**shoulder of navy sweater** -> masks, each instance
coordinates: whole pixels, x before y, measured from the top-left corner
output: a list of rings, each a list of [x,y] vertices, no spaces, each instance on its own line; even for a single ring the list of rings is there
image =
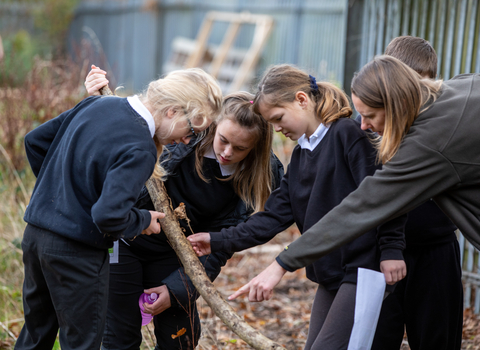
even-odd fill
[[[182,143],[172,145],[168,145],[164,147],[164,150],[160,157],[160,161],[163,167],[167,172],[167,176],[172,174],[177,168],[187,157],[191,156],[195,156],[194,152],[200,143],[190,144],[186,145]]]
[[[77,103],[77,104],[72,110],[88,108],[86,107],[94,103],[98,100],[102,98],[101,96],[90,96]]]
[[[357,140],[363,138],[368,138],[367,134],[361,129],[359,124],[350,118],[340,118],[334,122],[329,125],[329,129],[325,137],[326,139],[331,138],[334,140],[338,140],[345,144],[348,143],[353,143]],[[301,152],[302,148],[297,144],[294,149],[292,153]]]
[[[364,155],[369,156],[376,155],[376,151],[368,136],[366,132],[362,130],[359,124],[354,120],[350,118],[340,118],[335,122],[330,125],[331,130],[332,128],[330,136],[331,140],[337,147],[341,147],[347,152],[357,149],[356,146],[362,144],[360,148],[366,150],[367,154]]]
[[[150,133],[147,122],[131,107],[126,98],[112,97],[100,97],[82,111],[78,116],[72,126],[81,127],[87,127],[92,136],[100,134],[102,143],[105,147],[110,147],[113,145],[121,146],[122,149],[130,149],[132,145],[151,152],[156,158],[156,148]]]
[[[352,138],[362,138],[367,137],[366,132],[361,129],[360,125],[354,119],[348,118],[341,118],[331,124],[330,127],[334,133],[338,134],[341,137],[345,137],[350,139]]]

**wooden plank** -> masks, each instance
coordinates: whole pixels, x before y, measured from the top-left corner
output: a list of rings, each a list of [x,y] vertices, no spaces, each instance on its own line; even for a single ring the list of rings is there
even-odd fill
[[[185,65],[185,68],[198,67],[202,68],[218,79],[222,86],[225,93],[241,89],[245,82],[250,78],[257,63],[262,50],[270,34],[273,27],[273,19],[269,16],[265,15],[253,14],[247,12],[235,13],[211,11],[206,16],[197,37],[195,41],[195,45]],[[255,24],[255,29],[251,45],[247,51],[231,48],[238,35],[241,26],[247,24]],[[230,25],[224,36],[221,44],[217,47],[207,44],[214,22],[229,22]],[[210,53],[214,55],[211,64],[203,58]],[[165,65],[169,68],[176,66],[175,61]],[[174,52],[173,58],[179,60],[175,55],[182,55]]]
[[[253,70],[255,66],[258,61],[261,51],[266,42],[273,27],[273,20],[267,18],[257,25],[252,44],[235,77],[230,88],[230,91],[235,91],[240,89],[244,83],[249,73]]]
[[[222,65],[223,64],[232,45],[234,41],[238,34],[241,24],[239,21],[233,21],[230,25],[228,29],[220,46],[214,56],[209,72],[212,76],[217,77]]]
[[[198,36],[196,40],[196,45],[195,50],[189,58],[186,64],[185,68],[189,68],[198,67],[201,65],[201,59],[205,53],[208,38],[213,24],[213,20],[207,16],[204,21],[199,32]]]

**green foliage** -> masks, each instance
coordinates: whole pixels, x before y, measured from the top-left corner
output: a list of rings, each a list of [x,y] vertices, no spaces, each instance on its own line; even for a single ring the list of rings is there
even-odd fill
[[[14,3],[19,4],[36,4],[43,3],[44,0],[3,0],[1,1],[5,4],[10,4]]]
[[[41,0],[41,6],[34,11],[35,24],[37,28],[44,32],[53,48],[55,53],[59,52],[64,53],[65,41],[69,26],[73,17],[75,7],[77,6],[78,0]]]
[[[0,9],[7,9],[12,5],[14,10],[22,13],[26,13],[35,25],[35,29],[28,34],[22,26],[18,26],[19,30],[15,33],[2,33],[2,38],[4,42],[6,56],[13,57],[13,61],[20,58],[24,64],[27,59],[31,60],[34,55],[39,54],[44,58],[51,56],[62,57],[66,50],[66,39],[69,26],[73,18],[74,12],[79,0],[2,0],[2,5]],[[25,70],[31,67],[31,64],[26,66]],[[9,12],[7,10],[2,16]],[[20,54],[25,57],[19,57]]]
[[[32,59],[31,68],[22,78],[17,81],[15,76],[10,76],[10,70],[15,70],[16,62],[0,62],[0,116],[0,145],[8,156],[13,168],[19,171],[23,170],[26,166],[23,143],[24,135],[37,126],[71,108],[85,97],[85,90],[82,84],[86,75],[79,65],[68,59],[60,60],[42,60],[37,56]]]
[[[30,33],[23,29],[18,30],[16,33],[8,35],[2,35],[4,51],[4,57],[1,62],[0,71],[0,87],[17,87],[25,83],[27,75],[32,69],[35,57],[39,56],[43,58],[56,57],[63,57],[65,52],[67,32],[72,19],[75,7],[77,6],[78,0],[23,0],[18,2],[26,7],[33,18],[37,29],[34,33]]]
[[[30,193],[34,179],[32,172],[20,174],[13,169],[10,162],[4,157],[5,153],[1,151],[0,156],[0,197],[2,200],[0,203],[0,321],[8,330],[2,328],[2,332],[0,332],[0,349],[9,349],[13,348],[14,339],[11,335],[18,336],[21,326],[21,321],[23,317],[22,302],[23,266],[22,261],[22,252],[19,246],[25,224],[23,217],[28,198],[27,191]],[[25,183],[29,183],[28,190],[25,189]],[[20,190],[21,186],[25,191]]]
[[[3,38],[4,52],[4,58],[0,66],[0,87],[7,87],[5,86],[15,87],[21,85],[25,81],[27,74],[32,69],[34,58],[38,51],[34,42],[28,32],[24,30],[20,30],[14,36]]]

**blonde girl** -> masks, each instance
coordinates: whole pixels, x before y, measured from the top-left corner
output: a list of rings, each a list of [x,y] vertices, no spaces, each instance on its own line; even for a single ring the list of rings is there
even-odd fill
[[[25,138],[26,154],[37,180],[24,218],[27,223],[22,244],[25,273],[23,296],[25,322],[15,348],[28,349],[35,348],[52,349],[59,329],[59,338],[62,349],[98,349],[102,339],[106,315],[109,271],[108,250],[115,240],[122,238],[130,240],[143,235],[157,234],[161,231],[158,219],[165,215],[152,210],[138,209],[133,206],[146,180],[152,175],[157,159],[156,138],[158,145],[170,144],[173,140],[183,141],[193,132],[202,132],[218,116],[222,103],[221,90],[213,78],[200,69],[173,72],[164,78],[150,83],[144,95],[125,98],[96,96],[87,98],[70,110],[29,132]]]
[[[160,161],[167,174],[165,185],[174,207],[183,202],[190,220],[189,224],[184,220],[179,221],[187,236],[197,230],[217,230],[243,222],[253,213],[263,210],[263,206],[271,191],[277,187],[283,174],[283,168],[271,151],[272,129],[264,119],[253,111],[253,95],[245,91],[226,95],[219,118],[201,135],[197,135],[183,143],[168,145]],[[200,322],[196,306],[197,293],[189,278],[185,274],[175,254],[162,231],[159,235],[138,238],[133,241],[123,240],[119,241],[119,262],[111,265],[109,301],[107,313],[107,323],[102,345],[102,349],[126,349],[139,348],[142,341],[141,322],[138,300],[142,292],[159,294],[159,299],[153,304],[144,306],[148,313],[153,314],[157,349],[194,349],[200,336]],[[220,252],[201,259],[211,280],[217,276],[231,254]],[[106,81],[102,71],[87,76],[86,87],[91,92],[91,84],[99,86]],[[145,187],[137,202],[136,207],[152,210],[153,204]],[[183,335],[172,338],[180,329],[186,329]]]

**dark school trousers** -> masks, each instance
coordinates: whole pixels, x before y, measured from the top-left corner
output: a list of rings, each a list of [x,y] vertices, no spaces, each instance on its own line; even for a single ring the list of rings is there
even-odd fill
[[[178,258],[172,249],[172,254],[151,253],[149,254],[129,246],[122,241],[119,241],[119,252],[118,263],[110,264],[110,278],[109,299],[106,325],[101,349],[108,350],[139,350],[142,341],[141,324],[141,315],[138,300],[145,289],[161,286],[165,278],[179,269],[180,265]],[[194,300],[189,307],[184,309],[173,300],[172,307],[153,317],[156,341],[156,350],[193,349],[200,337],[200,321]],[[171,337],[184,328],[186,330],[185,334],[174,339]]]
[[[105,321],[108,291],[108,249],[97,249],[90,246],[28,224],[25,230],[22,242],[23,258],[25,274],[23,288],[23,301],[25,322],[14,348],[21,350],[39,349],[52,349],[59,329],[59,339],[62,350],[99,349]]]
[[[463,291],[461,279],[460,252],[457,240],[437,245],[411,246],[404,251],[404,256],[407,267],[407,276],[398,283],[393,293],[386,298],[383,303],[372,348],[372,350],[400,350],[405,328],[411,350],[457,350],[461,349],[463,315]]]
[[[354,322],[356,291],[356,284],[348,283],[343,283],[338,290],[327,290],[321,285],[318,287],[312,307],[311,314],[310,323],[305,350],[347,350],[349,341]]]

